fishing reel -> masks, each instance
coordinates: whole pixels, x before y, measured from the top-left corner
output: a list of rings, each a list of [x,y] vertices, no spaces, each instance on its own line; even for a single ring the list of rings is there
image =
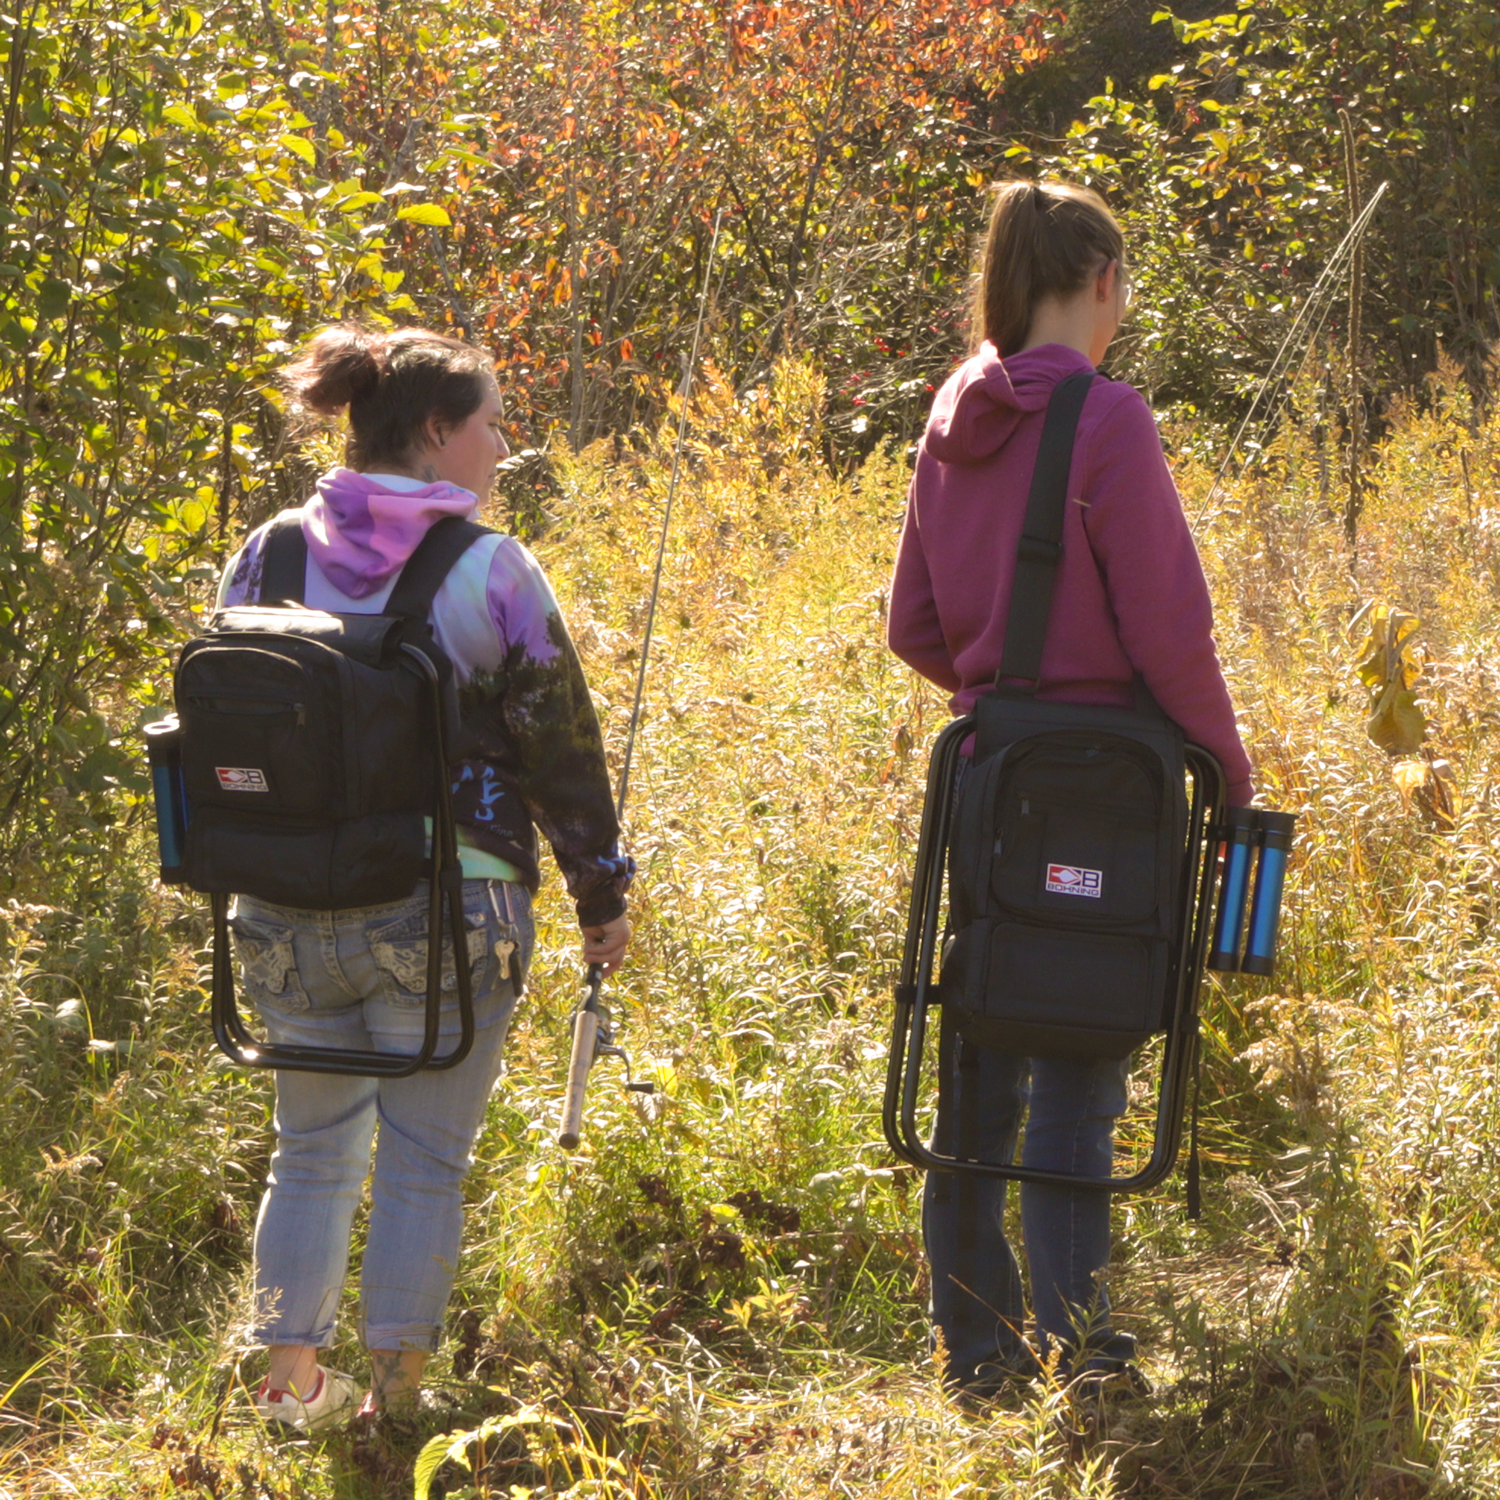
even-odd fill
[[[657,1088],[653,1081],[634,1079],[631,1059],[627,1050],[616,1043],[611,1014],[599,999],[603,972],[597,963],[589,966],[585,995],[571,1016],[572,1049],[559,1143],[565,1150],[575,1150],[580,1142],[584,1096],[590,1071],[597,1060],[603,1057],[613,1057],[623,1061],[626,1077],[625,1087],[628,1092],[653,1096]]]
[[[656,1090],[656,1082],[649,1080],[634,1080],[632,1073],[632,1065],[629,1053],[625,1048],[615,1043],[612,1023],[607,1009],[601,1005],[595,1033],[594,1058],[610,1057],[620,1059],[624,1065],[626,1078],[625,1087],[627,1091],[652,1096]]]

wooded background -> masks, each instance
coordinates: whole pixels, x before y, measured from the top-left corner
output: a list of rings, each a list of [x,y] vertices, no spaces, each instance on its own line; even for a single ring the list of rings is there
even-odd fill
[[[1082,0],[1064,12],[959,0],[293,6],[281,0],[176,8],[31,1],[0,12],[0,1340],[0,1494],[85,1500],[520,1500],[1500,1500],[1500,427],[1492,352],[1500,332],[1500,16],[1489,0],[1278,0],[1157,17],[1153,0]],[[170,666],[246,527],[303,496],[338,435],[295,446],[270,376],[312,328],[341,316],[448,327],[494,351],[523,463],[485,516],[522,534],[558,591],[619,767],[679,417],[688,423],[628,812],[636,937],[608,996],[652,1099],[623,1092],[616,1062],[597,1068],[580,1152],[555,1145],[579,966],[572,908],[549,873],[528,989],[478,1146],[452,1318],[416,1423],[279,1445],[250,1410],[261,1367],[246,1338],[251,1227],[271,1148],[269,1077],[223,1065],[210,1040],[203,903],[159,882],[139,726],[170,707]],[[1156,1391],[1116,1410],[1101,1444],[1078,1444],[1056,1381],[976,1416],[945,1399],[928,1337],[917,1181],[880,1140],[879,1099],[928,745],[946,705],[884,648],[884,606],[913,445],[935,388],[968,347],[967,284],[992,182],[1011,174],[1058,174],[1100,186],[1127,227],[1137,298],[1109,361],[1153,400],[1214,595],[1217,644],[1266,804],[1299,814],[1277,976],[1205,982],[1201,1114],[1205,1217],[1185,1220],[1180,1181],[1118,1204],[1111,1295]],[[722,226],[692,401],[677,396],[715,222]],[[1357,261],[1334,252],[1384,184]],[[364,1358],[349,1332],[328,1358],[357,1375]],[[1119,1132],[1124,1156],[1142,1148],[1144,1107]]]
[[[805,0],[777,3],[332,4],[318,14],[274,2],[155,7],[111,0],[60,5],[31,0],[0,21],[0,350],[0,877],[19,891],[38,879],[40,851],[97,860],[121,814],[120,788],[141,792],[133,734],[187,620],[186,604],[246,525],[301,497],[309,472],[288,451],[268,374],[310,328],[343,316],[447,326],[494,349],[515,427],[513,447],[582,444],[650,428],[680,372],[714,216],[725,214],[708,326],[711,355],[740,392],[756,387],[784,352],[812,360],[827,376],[825,460],[836,469],[918,432],[931,392],[967,345],[966,286],[989,183],[1010,173],[1057,172],[1101,187],[1126,224],[1137,262],[1138,310],[1114,363],[1159,405],[1202,413],[1206,443],[1236,416],[1351,218],[1342,112],[1347,112],[1360,193],[1391,184],[1365,245],[1358,387],[1374,418],[1393,393],[1420,390],[1442,347],[1482,392],[1500,319],[1500,14],[1474,0],[1417,0],[1353,7],[1331,0],[1245,1],[1230,13],[1153,14],[1152,0],[1081,0],[1065,14],[1008,0]],[[546,470],[537,465],[510,492],[522,528],[542,524]],[[1349,385],[1330,369],[1328,424],[1336,439],[1350,426]]]

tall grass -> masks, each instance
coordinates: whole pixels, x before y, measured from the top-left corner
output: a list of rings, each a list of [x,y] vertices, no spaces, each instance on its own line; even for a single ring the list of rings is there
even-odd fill
[[[1113,1290],[1122,1321],[1140,1336],[1155,1396],[1116,1406],[1100,1439],[1082,1443],[1054,1386],[976,1416],[943,1398],[927,1342],[915,1175],[889,1157],[877,1122],[888,1012],[927,747],[946,710],[883,650],[885,591],[905,487],[905,462],[887,454],[838,479],[820,463],[819,377],[788,363],[747,398],[711,380],[696,405],[626,816],[640,874],[632,961],[609,997],[650,1098],[624,1092],[617,1063],[597,1068],[580,1152],[555,1146],[577,949],[558,882],[548,884],[532,988],[480,1143],[449,1343],[434,1368],[435,1407],[408,1431],[342,1431],[317,1444],[271,1443],[252,1420],[245,1389],[260,1370],[242,1342],[248,1240],[269,1142],[267,1084],[216,1064],[206,1031],[201,913],[151,884],[145,826],[127,860],[70,904],[7,911],[0,965],[0,1442],[0,1485],[15,1496],[396,1496],[414,1493],[506,1497],[1011,1496],[1316,1497],[1500,1496],[1500,1119],[1493,872],[1500,563],[1500,419],[1472,411],[1455,384],[1393,415],[1351,560],[1315,425],[1289,423],[1254,476],[1209,497],[1209,468],[1179,462],[1218,604],[1221,645],[1268,802],[1301,814],[1282,967],[1274,984],[1211,983],[1204,1088],[1205,1218],[1186,1221],[1178,1184],[1120,1204]],[[662,437],[641,435],[557,460],[553,515],[536,546],[563,599],[619,760],[669,462]],[[1368,740],[1351,620],[1376,598],[1421,616],[1429,758],[1450,762],[1463,805],[1450,820]]]

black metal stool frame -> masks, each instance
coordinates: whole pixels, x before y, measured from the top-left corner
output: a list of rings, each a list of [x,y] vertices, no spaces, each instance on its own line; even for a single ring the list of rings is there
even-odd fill
[[[407,641],[400,648],[412,658],[431,691],[437,766],[432,838],[427,979],[422,1046],[411,1056],[372,1050],[269,1043],[256,1038],[243,1023],[236,1002],[233,955],[228,930],[228,894],[212,895],[214,946],[211,1015],[216,1043],[237,1065],[354,1076],[403,1078],[425,1069],[438,1070],[454,1067],[470,1053],[475,1033],[471,978],[467,958],[461,870],[452,810],[447,730],[440,673],[428,654]],[[440,1024],[443,946],[441,941],[442,907],[447,898],[459,1006],[460,1036],[450,1052],[436,1056]]]

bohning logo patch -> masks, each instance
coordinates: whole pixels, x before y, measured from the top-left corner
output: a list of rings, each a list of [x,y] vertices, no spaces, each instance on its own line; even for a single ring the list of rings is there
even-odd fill
[[[221,790],[228,792],[253,792],[268,793],[269,789],[264,773],[257,768],[216,767],[215,771]]]
[[[1047,864],[1045,890],[1050,893],[1093,898],[1102,898],[1103,871],[1057,864]]]

